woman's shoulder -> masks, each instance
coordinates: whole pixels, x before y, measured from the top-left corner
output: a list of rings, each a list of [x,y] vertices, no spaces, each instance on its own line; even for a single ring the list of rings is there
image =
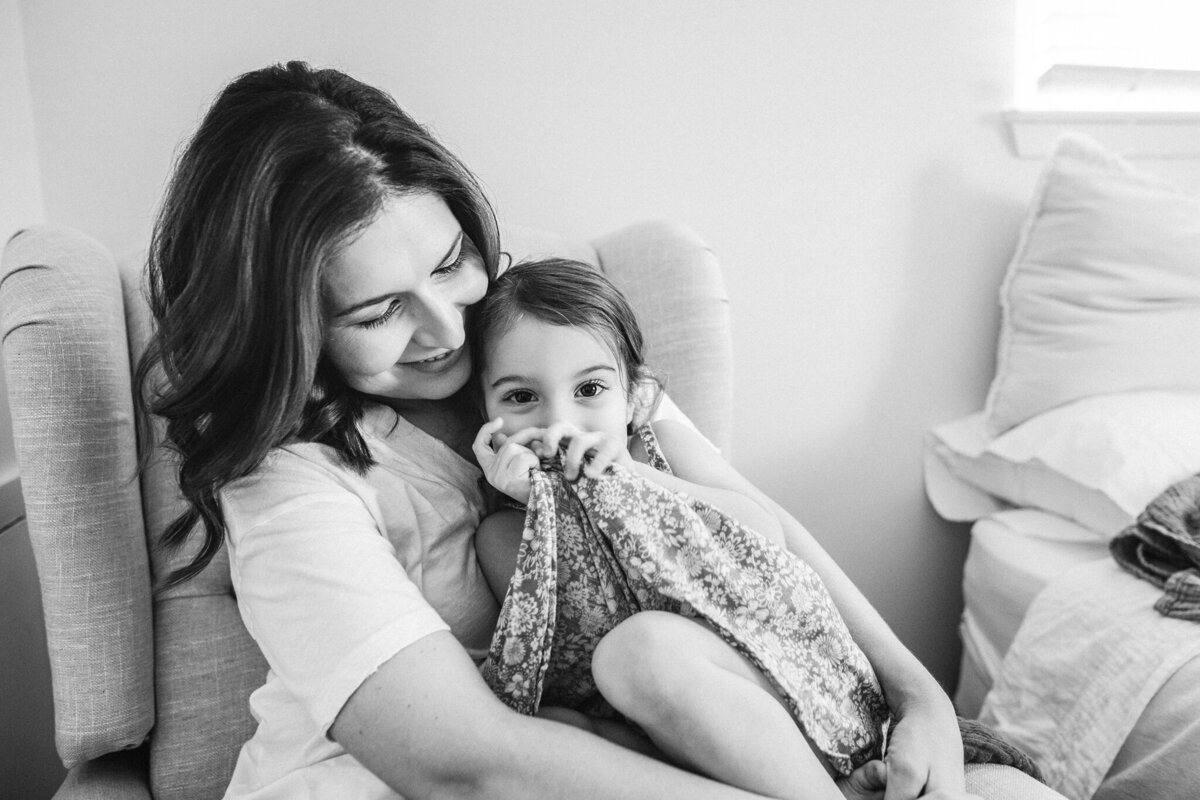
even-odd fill
[[[271,451],[261,465],[252,474],[232,482],[222,490],[221,499],[233,534],[253,528],[265,521],[308,506],[331,503],[373,503],[374,490],[364,478],[342,462],[333,448],[315,443],[299,443],[281,446]]]

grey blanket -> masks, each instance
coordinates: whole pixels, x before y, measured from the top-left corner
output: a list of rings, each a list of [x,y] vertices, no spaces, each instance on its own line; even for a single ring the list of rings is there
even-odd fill
[[[1139,516],[1135,524],[1128,527],[1110,542],[1110,551],[1117,563],[1133,574],[1164,589],[1164,594],[1153,607],[1163,615],[1200,622],[1200,474],[1174,484],[1153,500]]]

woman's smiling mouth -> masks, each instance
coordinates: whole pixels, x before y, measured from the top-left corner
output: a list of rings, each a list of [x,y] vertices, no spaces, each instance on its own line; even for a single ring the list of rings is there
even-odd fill
[[[461,356],[465,349],[463,346],[456,349],[444,352],[436,356],[417,361],[405,362],[403,366],[423,372],[439,372],[453,365]]]

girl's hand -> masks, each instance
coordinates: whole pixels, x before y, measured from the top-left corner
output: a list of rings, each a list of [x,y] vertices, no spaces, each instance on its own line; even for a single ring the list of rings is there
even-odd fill
[[[929,701],[908,703],[903,709],[893,709],[897,718],[889,734],[885,757],[887,780],[885,800],[908,800],[919,797],[938,796],[958,797],[965,793],[962,743],[953,709],[948,704]]]
[[[522,504],[528,503],[531,488],[530,470],[540,467],[539,458],[529,446],[542,435],[542,429],[528,428],[508,437],[498,431],[504,423],[500,417],[482,425],[471,446],[478,463],[488,481],[494,488]]]
[[[555,422],[542,431],[539,443],[533,446],[540,456],[549,457],[557,452],[564,443],[566,448],[563,454],[562,465],[564,476],[571,481],[576,480],[581,473],[591,478],[599,478],[611,464],[632,465],[632,460],[625,438],[617,438],[602,432],[585,432],[568,422]]]

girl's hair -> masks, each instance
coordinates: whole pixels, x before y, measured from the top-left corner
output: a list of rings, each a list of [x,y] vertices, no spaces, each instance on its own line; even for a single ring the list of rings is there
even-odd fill
[[[383,92],[337,71],[292,62],[243,74],[222,90],[179,158],[158,215],[149,251],[149,299],[157,330],[137,370],[140,433],[146,460],[153,446],[150,413],[164,419],[167,444],[179,454],[178,479],[187,509],[166,528],[160,544],[176,550],[200,522],[204,541],[192,560],[166,577],[168,587],[200,573],[221,547],[227,527],[217,498],[222,487],[253,472],[273,448],[291,441],[319,442],[332,448],[347,466],[364,472],[374,461],[357,427],[364,399],[347,387],[323,355],[322,274],[329,261],[377,216],[388,197],[426,191],[443,199],[482,256],[490,277],[495,275],[499,246],[495,216],[476,179],[465,166]]]
[[[467,332],[475,378],[471,385],[482,408],[480,376],[487,369],[488,345],[508,331],[517,320],[527,315],[547,324],[587,328],[609,347],[624,369],[629,383],[626,388],[636,407],[630,431],[647,420],[659,402],[662,390],[661,382],[646,365],[643,354],[643,335],[632,308],[620,290],[601,272],[587,263],[561,258],[517,262],[498,276],[484,299],[469,311]]]

